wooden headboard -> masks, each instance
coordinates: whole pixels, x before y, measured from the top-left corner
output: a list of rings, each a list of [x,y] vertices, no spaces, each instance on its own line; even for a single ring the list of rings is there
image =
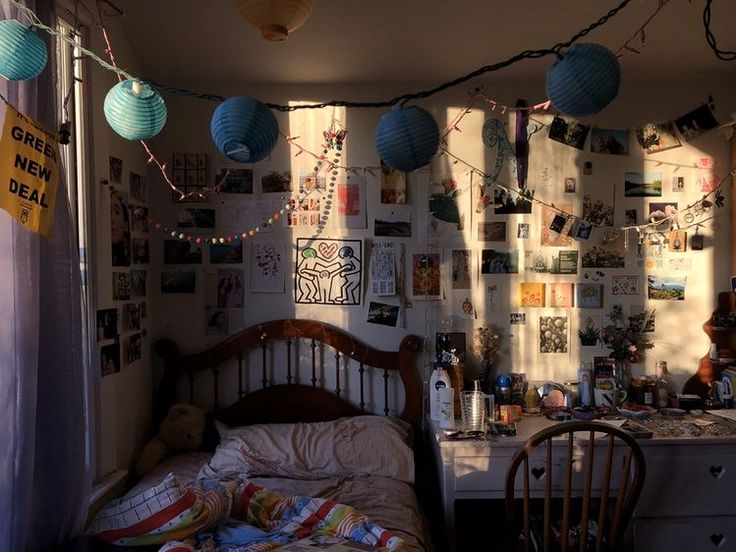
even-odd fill
[[[196,376],[207,371],[211,373],[212,405],[216,418],[231,426],[258,423],[281,423],[301,421],[322,421],[366,413],[367,370],[382,370],[383,386],[383,414],[390,414],[389,389],[390,374],[398,373],[402,385],[403,407],[399,417],[416,425],[421,415],[421,390],[415,372],[415,356],[421,345],[421,337],[410,335],[404,337],[397,351],[385,351],[366,345],[340,328],[312,320],[296,319],[280,319],[256,324],[206,350],[191,354],[181,354],[176,344],[168,338],[155,342],[154,351],[164,360],[164,373],[154,397],[154,421],[158,425],[172,404],[182,399],[176,395],[180,379],[188,380],[188,402],[194,402]],[[348,375],[357,379],[359,389],[354,389],[359,399],[354,404],[345,399],[341,384],[341,370],[343,383]],[[222,388],[222,368],[236,370],[236,390]],[[279,384],[275,379],[274,362],[283,363],[284,381]],[[236,398],[234,403],[221,409],[221,399],[227,390]],[[260,377],[258,391],[250,392],[245,380],[252,381]],[[328,390],[323,387],[329,370],[334,389]],[[279,355],[273,353],[277,342],[284,342]],[[344,373],[346,369],[357,371],[357,375]],[[297,367],[302,380],[297,382]]]

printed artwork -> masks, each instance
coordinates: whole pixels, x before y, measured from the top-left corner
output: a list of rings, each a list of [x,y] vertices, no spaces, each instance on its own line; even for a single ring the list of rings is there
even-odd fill
[[[361,303],[362,278],[362,241],[343,239],[299,238],[297,242],[297,257],[295,263],[295,302],[310,304],[357,305]]]
[[[600,226],[613,226],[614,218],[614,207],[612,199],[605,204],[601,199],[596,198],[594,199],[591,194],[585,194],[583,198],[583,219],[588,222]]]
[[[244,283],[243,285],[244,275],[243,270],[237,269],[224,269],[222,268],[217,270],[217,308],[242,308],[244,304]]]
[[[522,312],[511,312],[509,317],[509,321],[510,325],[526,325],[526,313]]]
[[[100,348],[101,368],[101,373],[102,377],[110,375],[115,373],[120,372],[120,342],[115,342]]]
[[[261,189],[262,193],[281,193],[290,192],[293,190],[292,181],[292,176],[291,171],[272,171],[266,174],[261,177]]]
[[[136,298],[141,298],[146,296],[146,289],[147,271],[143,270],[131,270],[130,274],[131,284],[131,297]]]
[[[596,228],[592,234],[591,239],[584,245],[582,256],[582,268],[623,268],[625,265],[625,238],[623,232],[611,229]]]
[[[209,335],[226,335],[229,333],[228,312],[226,309],[209,305],[205,307],[205,333]]]
[[[528,283],[524,282],[519,284],[520,296],[520,307],[545,307],[545,291],[546,287],[544,283]]]
[[[574,284],[570,283],[550,283],[546,285],[548,297],[546,306],[553,308],[557,307],[562,308],[571,308],[573,305],[573,296]]]
[[[705,104],[680,117],[675,120],[675,124],[681,136],[688,142],[692,141],[706,131],[717,127],[718,123],[713,114],[709,105]]]
[[[518,223],[517,230],[517,239],[529,239],[530,235],[530,227],[529,223]]]
[[[124,359],[126,365],[133,363],[141,358],[142,346],[142,337],[140,333],[129,335],[124,341]]]
[[[149,246],[148,237],[143,238],[133,238],[132,241],[131,250],[132,264],[146,264],[150,262],[149,251]]]
[[[215,182],[220,183],[220,193],[243,194],[253,194],[253,170],[248,168],[237,168],[231,167],[229,168],[221,168],[216,175]]]
[[[374,219],[374,236],[379,237],[393,237],[408,238],[412,236],[411,219],[411,212],[408,210],[397,211],[399,210],[393,210],[379,216]]]
[[[382,325],[392,327],[396,327],[399,319],[400,306],[372,301],[370,301],[366,321],[369,323]]]
[[[649,154],[682,146],[675,133],[674,125],[671,121],[657,124],[647,124],[642,127],[636,129],[636,136],[640,146]]]
[[[335,222],[337,227],[346,228],[366,228],[366,214],[365,201],[366,177],[357,175],[347,175],[347,182],[338,182],[336,187],[337,189],[337,210]]]
[[[676,300],[685,301],[686,276],[648,275],[647,280],[648,299],[653,300]]]
[[[284,293],[285,285],[284,257],[285,251],[283,242],[258,242],[252,244],[251,254],[252,256],[250,266],[250,291],[256,293]]]
[[[106,309],[98,310],[96,314],[97,324],[97,342],[105,341],[116,337],[118,333],[117,323],[118,315],[118,310],[114,308],[110,309]]]
[[[510,214],[530,214],[532,211],[532,202],[521,195],[513,192],[510,192],[502,188],[494,188],[493,203],[494,201],[494,213],[503,215]]]
[[[649,222],[660,222],[668,218],[671,218],[676,216],[678,212],[678,202],[655,202],[649,204]]]
[[[564,193],[576,193],[576,178],[574,177],[566,177],[564,180]]]
[[[624,181],[625,187],[625,197],[658,197],[662,195],[662,172],[647,173],[643,174],[638,172],[626,172]]]
[[[149,212],[147,207],[135,206],[131,206],[130,210],[131,222],[131,228],[133,232],[144,233],[148,233],[148,216]]]
[[[131,287],[130,274],[127,272],[117,272],[113,271],[112,274],[113,296],[113,300],[130,300]]]
[[[553,353],[568,353],[568,316],[539,316],[539,352],[544,354]]]
[[[603,304],[603,284],[591,283],[579,283],[575,286],[576,294],[576,306],[579,308],[602,308]]]
[[[399,171],[388,166],[381,159],[380,166],[381,171],[380,188],[380,202],[384,204],[402,204],[406,203],[406,181],[407,177],[406,173]]]
[[[141,326],[141,319],[140,304],[136,303],[125,303],[122,308],[122,331],[139,330]]]
[[[440,254],[436,253],[416,253],[412,255],[412,297],[419,298],[436,299],[440,298],[441,288],[440,270],[441,264]]]
[[[466,209],[464,209],[467,194],[462,184],[468,176],[452,175],[437,175],[431,174],[429,206],[430,220],[429,218],[430,230],[433,235],[451,235],[463,230],[466,223]]]
[[[612,276],[611,291],[612,295],[639,295],[639,281],[638,276],[632,275],[625,275],[619,276],[616,275]]]
[[[122,159],[111,156],[109,156],[109,178],[111,183],[120,184],[122,181],[123,163]]]
[[[221,264],[225,263],[230,264],[238,264],[243,263],[243,251],[242,242],[239,242],[230,244],[226,243],[220,244],[211,244],[209,248],[209,256],[210,264]]]
[[[585,142],[589,132],[590,127],[576,122],[571,119],[567,119],[560,116],[555,116],[549,128],[548,138],[583,151]]]
[[[627,130],[609,129],[604,129],[592,128],[591,135],[590,149],[592,153],[615,155],[629,155],[629,134]]]
[[[681,253],[686,252],[687,248],[687,233],[684,231],[672,231],[668,233],[668,239],[669,251],[675,253]]]
[[[374,243],[371,252],[371,264],[370,268],[371,286],[372,294],[378,296],[390,296],[396,294],[396,248],[393,242],[380,241]]]
[[[472,250],[452,250],[452,289],[471,289],[471,266]]]
[[[505,274],[518,273],[518,250],[508,251],[501,251],[497,250],[483,249],[481,252],[481,274]]]

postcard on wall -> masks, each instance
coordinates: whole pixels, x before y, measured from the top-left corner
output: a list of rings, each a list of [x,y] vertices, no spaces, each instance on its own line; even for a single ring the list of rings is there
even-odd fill
[[[96,316],[97,326],[97,342],[105,341],[110,339],[114,339],[118,334],[118,311],[116,308],[97,310]]]
[[[147,234],[149,225],[149,211],[147,207],[137,206],[130,206],[131,224],[131,228],[132,232],[137,233]]]
[[[101,365],[101,375],[104,377],[115,373],[120,372],[120,342],[118,341],[101,347],[100,351]]]
[[[374,220],[374,236],[379,237],[410,238],[412,236],[411,217],[411,211],[408,209],[397,209],[388,210],[382,214],[377,214]]]
[[[412,281],[411,296],[416,299],[441,299],[441,257],[439,253],[422,252],[411,254],[411,275]]]
[[[593,128],[591,131],[590,149],[592,153],[615,155],[629,155],[629,134],[628,130],[612,129],[607,129]]]
[[[372,245],[371,252],[370,271],[371,291],[372,295],[379,296],[391,296],[396,294],[396,250],[395,243],[384,241],[374,241]]]
[[[124,339],[124,356],[125,364],[128,365],[140,359],[142,351],[142,337],[140,333],[136,333],[131,335]]]
[[[569,194],[576,193],[577,189],[577,183],[575,177],[565,177],[564,182],[564,193]]]
[[[201,246],[193,244],[192,242],[172,239],[164,240],[164,264],[202,264],[202,250]]]
[[[503,215],[512,214],[530,214],[532,211],[532,201],[524,197],[519,193],[512,192],[500,187],[495,187],[493,196],[494,208],[494,213]]]
[[[635,275],[612,275],[611,292],[612,295],[639,295],[639,278]]]
[[[546,306],[553,308],[557,307],[564,308],[569,308],[573,307],[574,299],[573,293],[574,291],[574,283],[557,282],[546,284],[547,298]]]
[[[614,220],[614,197],[612,192],[607,198],[595,197],[589,193],[585,193],[583,199],[583,220],[598,226],[613,226]]]
[[[539,353],[568,353],[568,316],[539,316]]]
[[[217,291],[216,296],[218,308],[242,308],[244,305],[244,273],[242,269],[224,268],[217,268]]]
[[[518,274],[519,260],[518,250],[503,251],[488,249],[483,249],[481,252],[481,274]]]
[[[649,222],[660,222],[669,218],[674,220],[674,218],[678,213],[678,202],[654,202],[649,204],[648,208],[649,212],[648,218]]]
[[[509,317],[509,321],[510,325],[526,325],[526,313],[522,312],[511,312]]]
[[[477,228],[478,226],[478,240],[481,241],[506,242],[507,234],[507,223],[504,221],[478,221]]]
[[[221,193],[242,194],[253,194],[253,169],[247,168],[225,167],[221,167],[217,172],[215,176],[215,184],[220,186],[219,190]]]
[[[671,191],[674,193],[683,193],[685,190],[685,177],[680,175],[674,175],[672,178],[672,187]]]
[[[581,263],[583,268],[624,268],[625,264],[625,233],[613,229],[595,228],[591,235],[591,239],[583,245],[582,261]]]
[[[544,247],[570,247],[572,240],[568,234],[567,229],[573,222],[574,218],[563,215],[560,211],[571,214],[572,212],[572,203],[560,203],[556,205],[557,209],[544,206],[542,210],[542,215],[540,237],[540,244]]]
[[[448,174],[434,173],[430,174],[429,218],[428,222],[429,234],[436,237],[440,236],[461,238],[463,233],[470,221],[470,200],[471,191],[470,187],[471,175],[468,171],[464,173]]]
[[[291,227],[315,227],[319,225],[322,219],[322,195],[316,191],[307,196],[299,198],[293,196],[290,202],[290,209],[287,216],[284,217],[285,225]]]
[[[142,264],[147,264],[150,262],[149,249],[149,242],[147,237],[137,237],[132,239],[131,246],[131,260],[133,265]]]
[[[624,193],[625,197],[661,197],[662,193],[662,172],[643,173],[635,172],[626,172],[624,180]]]
[[[333,218],[334,226],[340,228],[361,229],[366,228],[366,200],[365,196],[366,184],[366,177],[363,175],[348,175],[344,181],[338,181],[336,186],[337,204],[337,211]]]
[[[309,238],[298,238],[295,265],[295,303],[306,304],[342,305],[348,306],[361,304],[363,245],[362,240]]]
[[[119,272],[113,271],[112,274],[113,296],[113,300],[130,300],[131,287],[130,274],[127,272]]]
[[[384,204],[405,204],[407,199],[407,173],[394,169],[386,165],[381,159],[380,166],[381,173],[380,182],[380,202]]]
[[[679,117],[675,120],[675,124],[680,135],[688,142],[692,141],[706,131],[717,127],[718,123],[713,114],[708,104],[704,104],[686,114]]]
[[[687,276],[650,275],[647,275],[647,284],[648,298],[651,300],[676,300],[685,301],[685,296],[686,282]]]
[[[289,193],[293,191],[292,174],[288,169],[284,171],[271,171],[261,176],[261,189],[262,193]]]
[[[366,322],[376,324],[392,327],[397,327],[400,310],[400,306],[374,301],[370,301],[369,303]]]
[[[682,146],[676,135],[674,125],[671,121],[661,123],[655,124],[650,123],[636,129],[635,133],[640,146],[649,154],[658,152]]]
[[[678,230],[679,231],[672,231],[668,233],[668,239],[669,251],[675,253],[682,253],[687,251],[687,232]]]
[[[239,264],[243,263],[243,249],[242,242],[235,243],[225,243],[211,244],[209,247],[209,260],[210,264]]]
[[[196,275],[195,271],[165,271],[167,270],[161,272],[161,294],[170,294],[187,293],[191,294],[195,293],[195,289]]]
[[[562,274],[578,274],[578,262],[579,252],[576,250],[560,250],[558,253],[558,268],[557,273]]]
[[[205,334],[210,335],[226,335],[229,333],[228,326],[228,313],[226,309],[211,305],[207,305],[205,308]]]
[[[285,272],[284,268],[285,256],[285,246],[283,242],[253,242],[251,246],[250,279],[250,291],[254,293],[283,293],[285,289]]]
[[[524,282],[519,284],[519,295],[520,299],[519,303],[521,307],[544,307],[545,303],[546,287],[544,283],[530,283]]]
[[[191,228],[214,229],[216,226],[216,222],[215,209],[203,208],[186,208],[179,211],[177,215],[177,228]]]
[[[579,283],[575,285],[576,297],[576,308],[602,308],[603,304],[603,284],[591,283]]]
[[[472,251],[467,249],[452,249],[452,289],[471,289],[471,275]]]
[[[548,138],[580,150],[584,150],[584,145],[590,129],[590,127],[579,123],[571,119],[567,119],[560,116],[555,116],[549,128]]]
[[[629,312],[630,316],[638,316],[644,313],[646,314],[644,325],[643,332],[654,332],[656,328],[656,309],[651,308],[647,308],[643,305],[631,305]]]
[[[453,299],[453,303],[452,307],[453,317],[466,320],[475,319],[477,316],[471,297],[467,296],[456,296]]]
[[[148,187],[147,180],[139,174],[130,171],[129,176],[129,183],[130,199],[137,202],[146,203],[148,202]]]
[[[529,239],[530,235],[530,223],[518,223],[517,228],[517,239]]]
[[[122,306],[122,331],[139,330],[141,326],[141,320],[140,303],[127,303]]]

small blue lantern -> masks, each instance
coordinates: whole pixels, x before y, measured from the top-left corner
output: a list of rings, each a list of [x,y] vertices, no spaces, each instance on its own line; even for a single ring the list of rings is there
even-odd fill
[[[9,80],[26,80],[38,76],[46,66],[48,56],[45,44],[41,38],[30,29],[15,19],[0,20],[0,75]]]
[[[380,157],[387,166],[400,171],[410,172],[431,162],[439,146],[439,130],[436,122],[432,116],[425,110],[416,106],[396,107],[381,117],[376,134],[376,147]]]
[[[575,44],[547,71],[546,89],[548,96],[555,108],[565,115],[579,117],[597,114],[605,108],[618,94],[621,77],[619,64],[614,53],[599,44]]]
[[[279,129],[277,120],[272,111],[259,101],[248,97],[233,97],[225,100],[216,108],[211,120],[211,134],[216,146],[221,153],[231,160],[240,163],[253,163],[267,158],[277,141]]]
[[[120,82],[111,89],[106,96],[104,103],[104,114],[109,124],[117,134],[126,139],[133,141],[150,139],[161,131],[167,119],[167,110],[163,99],[157,91],[153,89],[147,84],[132,80],[126,80]]]

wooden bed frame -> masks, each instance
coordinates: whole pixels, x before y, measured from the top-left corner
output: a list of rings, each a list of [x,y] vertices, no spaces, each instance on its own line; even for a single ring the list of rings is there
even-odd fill
[[[163,339],[156,342],[153,350],[164,360],[164,374],[154,397],[154,422],[158,426],[171,405],[177,402],[177,383],[180,378],[188,378],[189,402],[194,402],[195,373],[210,371],[212,379],[214,418],[232,426],[260,423],[279,423],[324,421],[367,413],[365,395],[366,366],[383,370],[383,413],[389,415],[389,372],[398,371],[403,388],[404,405],[399,417],[414,425],[418,424],[421,414],[421,391],[415,371],[415,356],[421,346],[421,338],[410,334],[403,339],[397,351],[380,350],[364,344],[340,328],[312,320],[296,319],[280,319],[256,324],[212,347],[197,353],[182,355],[173,340]],[[225,409],[220,409],[221,367],[228,363],[234,364],[237,375],[237,401]],[[342,397],[340,374],[344,366],[358,371],[360,401],[355,405]],[[273,346],[277,340],[285,343],[285,382],[280,384],[269,380],[274,362]],[[296,359],[304,348],[305,339],[308,344],[307,362],[311,371],[310,386],[295,382],[296,363],[304,364],[304,358]],[[334,354],[335,387],[333,391],[322,388],[329,352],[328,345]],[[255,370],[260,363],[260,390],[246,394],[244,383],[247,370]],[[260,362],[253,362],[253,356],[260,357]],[[345,356],[353,360],[346,363]]]

